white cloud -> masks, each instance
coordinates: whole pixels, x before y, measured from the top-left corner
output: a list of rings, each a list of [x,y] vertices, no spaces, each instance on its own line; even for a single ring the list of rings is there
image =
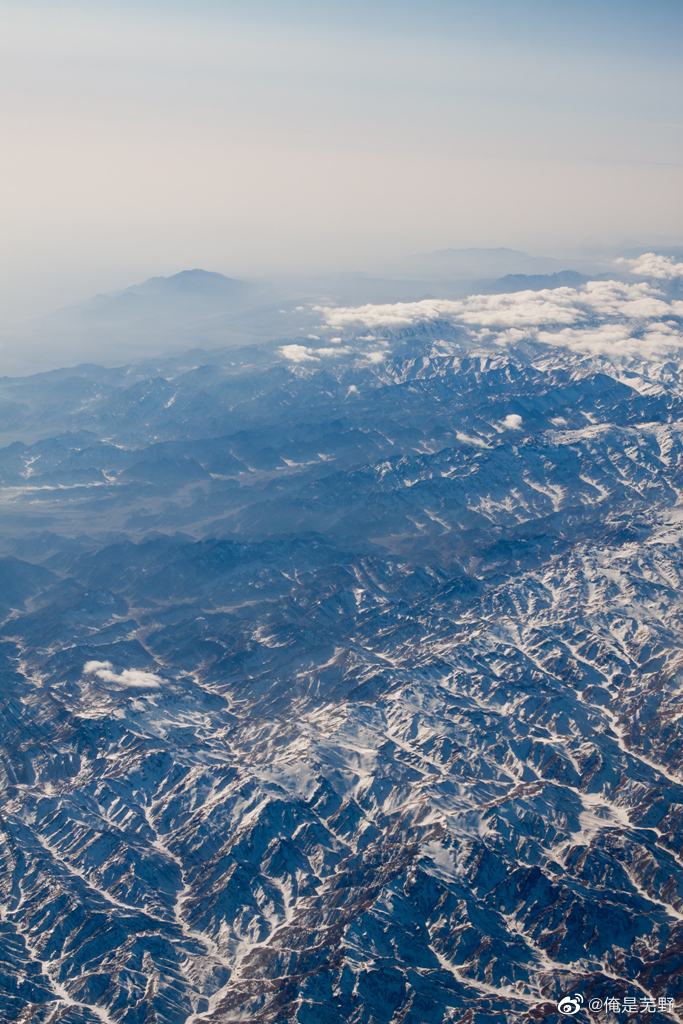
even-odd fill
[[[385,332],[440,320],[461,328],[462,334],[474,344],[516,345],[525,340],[564,346],[580,351],[623,356],[659,354],[683,347],[683,333],[680,323],[671,317],[683,317],[683,301],[669,298],[650,282],[591,281],[578,288],[567,287],[503,294],[469,296],[462,300],[428,299],[417,302],[341,307],[319,307],[328,328],[355,336],[354,342],[367,341],[367,328],[381,329]],[[371,362],[380,361],[380,353],[374,352],[364,354]]]
[[[311,348],[296,344],[291,344],[280,347],[279,351],[285,358],[295,362],[313,361],[317,361],[319,357],[314,352]]]
[[[349,354],[352,350],[347,347],[338,347],[334,348],[322,347],[315,350],[316,355],[325,357],[342,355],[345,354]]]
[[[467,324],[479,324],[496,328],[516,327],[520,328],[558,323],[566,325],[575,321],[577,314],[575,289],[565,288],[544,290],[540,292],[528,291],[506,294],[472,296],[457,304],[462,307],[457,318]]]
[[[155,674],[135,669],[127,669],[120,673],[116,673],[111,662],[89,661],[84,666],[83,671],[84,675],[94,675],[106,682],[113,682],[125,687],[148,688],[157,688],[162,685],[163,680]]]
[[[370,303],[359,307],[316,307],[316,311],[321,312],[328,326],[341,331],[356,327],[405,327],[424,320],[433,320],[442,315],[448,317],[458,313],[461,304],[450,300],[424,300],[419,302],[375,305]]]
[[[501,423],[507,429],[522,429],[522,417],[517,414],[508,414]]]
[[[614,262],[629,267],[631,273],[661,279],[671,279],[683,276],[683,264],[674,262],[673,258],[653,253],[646,253],[635,259],[620,258]]]
[[[613,281],[588,282],[582,289],[577,290],[577,305],[582,309],[585,318],[597,314],[608,316],[635,317],[657,317],[670,314],[671,307],[661,292],[644,282],[629,284]]]
[[[330,347],[321,347],[316,349],[296,344],[291,344],[280,347],[279,351],[285,358],[295,362],[315,361],[319,361],[321,357],[335,357],[341,355],[348,354],[352,351],[349,347],[340,346],[332,348]]]

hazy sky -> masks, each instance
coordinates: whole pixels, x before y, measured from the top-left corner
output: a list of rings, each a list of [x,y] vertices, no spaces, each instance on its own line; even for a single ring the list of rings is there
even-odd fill
[[[438,248],[507,245],[539,253],[659,239],[683,243],[682,96],[683,3],[679,0],[312,0],[90,0],[80,3],[0,0],[3,28],[0,38],[2,247],[0,312],[24,314],[195,265],[236,275],[288,270],[371,269],[380,262]]]

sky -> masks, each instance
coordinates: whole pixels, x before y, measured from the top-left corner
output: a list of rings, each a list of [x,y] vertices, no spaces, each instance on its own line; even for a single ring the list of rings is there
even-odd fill
[[[597,253],[617,246],[683,243],[682,71],[683,5],[679,0],[424,0],[134,0],[20,0],[0,0],[1,184],[0,317],[24,317],[161,274],[198,266],[240,277],[287,272],[371,271],[409,255],[443,248],[508,246],[539,254]]]

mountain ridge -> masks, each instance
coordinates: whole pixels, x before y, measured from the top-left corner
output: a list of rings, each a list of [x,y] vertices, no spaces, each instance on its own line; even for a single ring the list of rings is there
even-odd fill
[[[533,292],[315,311],[316,337],[208,353],[195,350],[112,370],[97,367],[1,382],[0,396],[19,409],[0,449],[1,542],[0,689],[4,712],[0,751],[0,993],[10,1022],[101,1024],[285,1024],[518,1024],[519,1019],[561,1021],[561,998],[644,1003],[651,1024],[680,1022],[683,980],[683,661],[681,654],[683,555],[683,348],[676,294],[646,282],[597,282]]]

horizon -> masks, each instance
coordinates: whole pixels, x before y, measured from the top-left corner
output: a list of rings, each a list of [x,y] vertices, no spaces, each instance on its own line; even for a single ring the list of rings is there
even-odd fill
[[[401,278],[419,280],[418,270],[427,266],[427,259],[452,255],[467,256],[501,254],[502,260],[506,256],[527,258],[531,261],[558,263],[558,268],[571,269],[571,264],[581,264],[595,272],[615,269],[615,262],[622,257],[645,253],[663,253],[679,256],[683,245],[669,239],[655,243],[629,239],[624,244],[607,247],[586,245],[574,249],[552,248],[531,252],[508,245],[484,246],[447,246],[422,252],[403,253],[393,261],[380,262],[368,269],[355,266],[341,266],[335,270],[307,269],[287,269],[258,273],[230,273],[217,267],[180,265],[169,267],[166,273],[152,272],[143,278],[104,283],[101,290],[94,291],[83,286],[73,294],[63,295],[52,302],[31,300],[20,313],[10,316],[0,317],[0,330],[22,325],[99,297],[113,296],[156,280],[168,280],[188,273],[199,272],[217,275],[234,281],[257,282],[297,279],[321,280],[357,276],[387,280]],[[458,278],[487,281],[506,274],[485,275],[474,270],[468,275],[457,273]],[[439,266],[435,261],[432,265],[437,270]]]

